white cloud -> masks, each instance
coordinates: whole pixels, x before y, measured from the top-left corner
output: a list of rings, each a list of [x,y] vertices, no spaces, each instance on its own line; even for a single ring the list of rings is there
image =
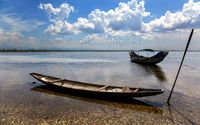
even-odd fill
[[[46,32],[54,35],[58,33],[68,34],[72,34],[76,32],[76,30],[74,30],[74,26],[66,21],[59,20],[54,23],[48,26],[48,28],[44,31]]]
[[[136,0],[133,0],[127,3],[119,3],[119,7],[118,7],[113,10],[109,10],[107,13],[107,15],[109,22],[108,26],[112,29],[115,30],[126,30],[137,31],[141,30],[142,23],[143,21],[143,17],[151,15],[150,14],[150,13],[145,11],[144,5],[144,1],[142,1],[138,3],[137,2]]]
[[[93,10],[88,16],[89,17],[85,18],[79,17],[76,23],[70,24],[67,20],[70,14],[70,13],[74,11],[74,7],[69,5],[66,3],[61,4],[59,8],[54,8],[50,3],[46,4],[40,4],[39,8],[46,11],[49,16],[50,22],[52,22],[46,31],[52,34],[61,33],[65,33],[67,34],[72,33],[73,30],[76,33],[80,32],[93,33],[103,33],[110,29],[115,31],[124,30],[136,31],[140,31],[142,27],[143,17],[149,16],[151,12],[146,12],[144,6],[144,1],[138,2],[136,1],[138,0],[132,0],[126,3],[122,2],[120,2],[117,8],[106,11],[102,11],[98,9]]]
[[[79,19],[78,17],[78,21],[79,22],[75,23],[76,28],[77,27],[82,31],[86,30],[85,31],[87,32],[91,32],[95,29],[95,25],[93,23],[89,22],[90,21],[85,18],[80,17]]]
[[[167,11],[164,15],[157,19],[157,18],[153,20],[146,24],[144,24],[144,30],[147,31],[158,31],[156,32],[165,31],[173,31],[178,29],[182,29],[195,27],[196,28],[200,28],[200,2],[194,2],[193,0],[189,0],[188,2],[184,4],[182,10],[177,12],[172,13],[174,12]]]
[[[79,19],[78,17],[78,21],[74,23],[74,25],[80,32],[93,33],[103,33],[104,31],[104,21],[103,23],[102,19],[98,18],[94,18],[90,20],[89,20],[85,18],[80,17]]]
[[[15,32],[7,31],[4,29],[0,27],[0,49],[39,49],[48,47],[43,45],[43,41],[39,41],[36,37],[30,36],[24,36],[18,32]]]
[[[142,27],[143,17],[149,16],[151,14],[150,13],[145,11],[144,5],[144,1],[139,2],[139,3],[135,0],[131,0],[131,1],[126,3],[120,2],[118,6],[114,9],[108,10],[107,12],[96,9],[91,12],[88,16],[88,18],[79,18],[77,22],[75,23],[77,27],[78,27],[80,31],[87,32],[99,33],[106,32],[107,29],[111,29],[117,31],[122,30],[137,31],[141,30]]]
[[[20,34],[16,32],[10,32],[6,31],[0,27],[0,46],[1,50],[3,47],[4,49],[11,48],[13,49],[21,47],[25,44],[27,43],[22,40],[23,36]]]
[[[28,39],[31,40],[36,40],[36,38],[32,36],[29,36]]]
[[[81,18],[83,17],[78,18],[78,21],[74,23],[77,28],[78,29],[82,32],[91,33],[101,33],[105,32],[105,25],[106,27],[105,18],[105,12],[103,11],[98,10],[100,9],[96,9],[92,11],[88,16],[88,18]]]
[[[63,41],[64,39],[60,37],[56,38],[55,37],[55,41]]]
[[[104,40],[104,39],[101,35],[97,34],[90,34],[92,35],[88,35],[83,38],[81,42],[96,42]]]
[[[0,23],[7,27],[7,31],[8,30],[12,32],[18,32],[31,31],[35,29],[39,26],[43,25],[44,23],[38,20],[34,19],[23,19],[19,17],[16,15],[12,14],[0,13]]]
[[[99,43],[111,43],[116,44],[118,39],[121,45],[121,41],[129,44],[135,43],[140,44],[142,40],[148,48],[148,46],[155,46],[153,47],[159,46],[159,48],[170,48],[174,46],[174,41],[178,41],[177,43],[181,48],[181,42],[179,41],[184,41],[188,35],[189,29],[192,27],[199,29],[200,27],[200,2],[194,2],[193,0],[189,0],[188,2],[183,5],[182,10],[175,12],[170,11],[166,11],[160,18],[156,18],[144,24],[143,18],[150,16],[150,12],[147,12],[144,7],[145,1],[130,0],[128,3],[120,2],[117,7],[114,8],[107,11],[96,9],[90,12],[86,18],[80,17],[73,23],[69,23],[68,19],[71,13],[74,12],[74,7],[65,3],[61,4],[57,9],[50,4],[40,4],[39,8],[45,11],[48,15],[50,24],[49,25],[45,32],[55,35],[55,33],[59,35],[55,37],[60,37],[60,35],[64,35],[68,38],[64,41],[65,43],[67,39],[72,37],[81,43],[91,43],[87,45],[93,45],[94,42]],[[157,42],[164,43],[163,45],[158,45],[157,46]],[[71,35],[74,34],[80,34],[75,37]],[[156,43],[153,45],[149,44]],[[62,8],[63,5],[65,9]],[[70,34],[71,36],[66,36]],[[167,42],[169,44],[167,47]],[[70,44],[68,43],[63,45]]]
[[[71,12],[75,11],[74,10],[73,6],[68,5],[70,4],[65,3],[61,4],[59,8],[55,8],[49,3],[45,4],[41,4],[40,3],[39,8],[43,10],[48,14],[49,20],[51,23],[45,31],[46,32],[54,35],[58,33],[70,34],[75,33],[77,32],[74,30],[74,26],[72,24],[68,23],[68,21],[67,20]]]
[[[0,27],[0,43],[2,43],[6,41],[11,41],[15,40],[20,39],[21,35],[21,34],[14,32],[8,32],[4,30]]]
[[[190,27],[200,28],[200,2],[195,2],[191,0],[184,4],[182,10],[175,12],[167,11],[164,15],[159,18],[156,18],[151,21],[147,23],[144,23],[143,20],[144,17],[150,16],[150,12],[146,11],[144,6],[145,2],[143,1],[137,2],[137,0],[130,0],[128,3],[120,2],[116,8],[105,11],[100,10],[96,9],[89,13],[87,18],[79,17],[76,22],[70,23],[67,21],[70,13],[74,11],[74,7],[66,3],[61,4],[59,8],[54,8],[50,3],[46,4],[40,4],[39,8],[46,11],[49,16],[49,20],[51,23],[45,31],[51,34],[60,34],[58,33],[65,34],[84,33],[93,34],[100,33],[104,33],[111,36],[124,36],[133,35],[137,36],[143,34],[141,35],[146,35],[143,38],[147,39],[148,37],[151,39],[156,35],[151,35],[154,33],[147,34],[147,32],[153,32],[174,31],[179,29],[192,28]]]
[[[47,13],[48,13],[49,17],[53,22],[59,20],[64,20],[68,18],[71,12],[75,11],[74,10],[73,6],[68,5],[70,4],[65,3],[61,4],[59,8],[55,8],[49,3],[45,4],[41,4],[40,3],[39,8],[43,10]]]

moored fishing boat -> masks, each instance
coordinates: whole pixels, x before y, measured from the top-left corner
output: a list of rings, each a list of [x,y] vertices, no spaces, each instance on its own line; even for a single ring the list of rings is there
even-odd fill
[[[62,79],[50,76],[46,76],[41,74],[35,73],[30,73],[31,77],[32,76],[41,82],[47,85],[47,86],[51,86],[53,88],[57,89],[61,89],[65,91],[71,92],[75,92],[80,94],[85,94],[91,96],[97,96],[108,97],[127,98],[143,97],[147,96],[151,96],[161,94],[164,92],[164,89],[152,89],[138,88],[134,88],[125,86],[121,87],[116,86],[100,85],[88,83],[81,82],[64,79]]]
[[[135,63],[141,64],[154,65],[161,62],[168,54],[168,51],[156,51],[149,49],[142,49],[144,50],[134,51],[130,51],[129,53],[131,61]],[[141,55],[141,53],[147,53],[147,56],[145,56],[146,55]],[[149,55],[151,54],[152,56],[148,56]],[[152,55],[153,53],[154,55]]]

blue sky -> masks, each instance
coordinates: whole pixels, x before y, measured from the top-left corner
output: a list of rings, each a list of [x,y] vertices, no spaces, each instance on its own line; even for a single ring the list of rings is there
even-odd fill
[[[200,1],[196,0],[167,0],[163,1],[159,0],[103,0],[105,1],[99,0],[15,0],[15,2],[11,0],[0,0],[0,48],[3,49],[56,49],[140,49],[144,48],[161,49],[183,49],[187,40],[190,30],[194,27],[196,31],[193,38],[193,43],[190,49],[200,49],[199,38],[198,34],[200,26]]]

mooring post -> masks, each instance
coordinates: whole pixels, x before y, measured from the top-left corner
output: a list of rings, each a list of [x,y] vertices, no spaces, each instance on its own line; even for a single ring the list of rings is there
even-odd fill
[[[182,60],[179,67],[178,71],[173,84],[170,94],[168,98],[167,103],[170,104],[169,102],[173,91],[178,77],[183,63],[185,56],[189,46],[191,39],[193,34],[194,28],[193,28],[190,34],[186,47],[183,55]]]

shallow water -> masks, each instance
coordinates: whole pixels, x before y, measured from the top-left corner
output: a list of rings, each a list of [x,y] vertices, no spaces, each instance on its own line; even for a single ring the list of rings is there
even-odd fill
[[[130,63],[128,52],[50,52],[31,53],[0,53],[0,123],[3,124],[199,124],[200,110],[200,79],[199,75],[200,71],[200,52],[188,52],[178,80],[177,85],[171,99],[171,105],[169,108],[165,103],[167,98],[180,63],[183,52],[170,52],[168,56],[160,63],[156,66],[146,66]],[[109,85],[113,85],[150,88],[165,88],[165,93],[164,94],[152,97],[140,98],[136,100],[129,100],[118,102],[114,102],[106,100],[97,100],[67,95],[57,92],[53,92],[48,89],[39,88],[37,87],[43,85],[29,75],[30,72],[36,72],[44,74],[78,81]],[[35,84],[31,83],[35,81]]]

